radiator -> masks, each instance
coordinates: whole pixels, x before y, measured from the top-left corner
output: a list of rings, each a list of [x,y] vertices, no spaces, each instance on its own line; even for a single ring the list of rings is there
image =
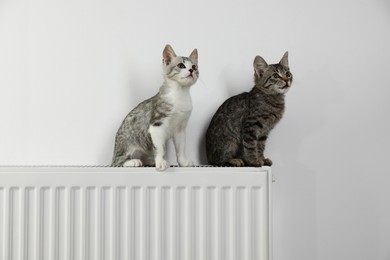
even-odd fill
[[[0,260],[176,260],[271,260],[271,199],[270,195],[272,178],[270,168],[198,167],[185,168],[173,167],[162,173],[156,171],[152,168],[71,167],[0,167]]]

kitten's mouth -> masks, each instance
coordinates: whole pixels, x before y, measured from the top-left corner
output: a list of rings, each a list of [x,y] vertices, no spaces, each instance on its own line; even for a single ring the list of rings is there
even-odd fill
[[[191,74],[185,77],[180,78],[182,79],[195,80],[194,74]]]
[[[286,83],[285,86],[284,86],[280,89],[286,89],[290,87],[290,84]]]

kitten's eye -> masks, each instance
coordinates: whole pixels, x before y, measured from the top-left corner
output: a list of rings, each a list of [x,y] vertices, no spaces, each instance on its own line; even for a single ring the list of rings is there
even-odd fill
[[[186,68],[186,67],[183,63],[179,63],[177,66],[182,69]]]
[[[279,74],[278,73],[274,73],[273,76],[273,78],[278,79],[276,78],[280,78]]]
[[[286,75],[289,79],[291,77],[291,73],[290,72],[286,72]]]
[[[195,72],[197,69],[196,65],[193,65],[192,68]]]

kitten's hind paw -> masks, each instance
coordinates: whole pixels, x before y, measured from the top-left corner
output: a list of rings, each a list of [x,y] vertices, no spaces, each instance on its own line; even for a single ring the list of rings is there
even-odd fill
[[[179,162],[179,166],[182,167],[193,167],[194,165],[194,163],[190,160],[183,160]]]
[[[123,167],[142,167],[143,165],[141,160],[137,159],[130,159],[132,160],[127,160],[123,165]]]
[[[156,170],[159,171],[164,171],[169,167],[169,163],[165,160],[163,160],[159,162],[156,162]]]

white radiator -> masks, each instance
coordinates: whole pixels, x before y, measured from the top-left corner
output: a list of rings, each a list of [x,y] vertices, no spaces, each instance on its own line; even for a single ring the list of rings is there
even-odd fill
[[[160,173],[151,168],[69,167],[0,167],[0,260],[175,260],[271,260],[271,208],[270,191],[272,178],[269,167],[257,168],[194,167],[190,168],[171,167],[166,172]]]

